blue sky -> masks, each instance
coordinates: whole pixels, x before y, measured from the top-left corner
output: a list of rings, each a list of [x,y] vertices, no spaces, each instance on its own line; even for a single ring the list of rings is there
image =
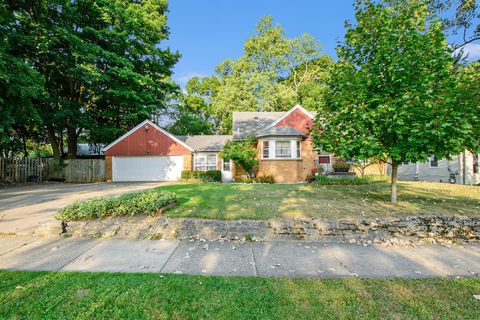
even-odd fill
[[[344,26],[345,19],[353,19],[354,14],[352,0],[299,0],[295,1],[281,0],[203,0],[169,0],[168,24],[170,28],[170,39],[161,45],[180,52],[182,56],[175,68],[174,80],[183,87],[192,76],[204,76],[213,74],[215,66],[225,58],[237,58],[242,55],[243,44],[245,40],[251,36],[260,17],[272,14],[276,23],[281,24],[289,37],[296,37],[306,32],[313,36],[324,45],[324,53],[334,56],[337,41],[342,39],[345,31]],[[480,57],[480,45],[470,47],[471,52]]]

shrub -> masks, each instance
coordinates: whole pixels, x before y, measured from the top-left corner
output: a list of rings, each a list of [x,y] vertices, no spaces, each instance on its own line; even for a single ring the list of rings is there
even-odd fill
[[[271,175],[266,175],[264,176],[260,176],[256,178],[255,177],[255,182],[260,183],[266,183],[271,184],[275,183],[275,180],[273,176]]]
[[[361,177],[347,178],[343,177],[335,178],[324,176],[319,176],[315,177],[315,183],[323,185],[362,185],[367,184],[370,182],[368,178],[359,178]]]
[[[69,221],[100,218],[131,215],[129,216],[140,215],[146,215],[155,216],[158,210],[173,204],[177,202],[176,193],[165,191],[159,191],[149,190],[149,191],[124,194],[116,198],[105,198],[93,199],[74,203],[59,211],[55,216],[57,220]]]
[[[254,181],[254,179],[250,178],[236,178],[235,181],[237,183],[253,183]]]
[[[222,178],[221,173],[221,171],[217,170],[201,171],[190,170],[186,171],[182,171],[181,176],[182,180],[199,180],[205,182],[221,182]]]
[[[350,166],[346,161],[342,160],[336,160],[332,167],[333,167],[334,171],[337,172],[348,172],[350,167]]]

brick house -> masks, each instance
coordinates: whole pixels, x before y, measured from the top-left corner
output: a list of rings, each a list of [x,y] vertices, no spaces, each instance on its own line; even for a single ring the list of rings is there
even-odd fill
[[[313,123],[314,114],[298,105],[286,112],[233,112],[233,135],[217,135],[175,136],[162,129],[150,121],[146,120],[103,149],[105,154],[107,181],[170,181],[179,180],[182,170],[221,170],[224,182],[246,174],[240,167],[235,165],[230,161],[224,161],[218,156],[223,146],[229,140],[240,140],[248,138],[255,138],[257,142],[257,151],[259,164],[256,176],[272,175],[277,182],[297,182],[304,181],[318,162],[327,169],[333,159],[332,154],[319,155],[313,147],[307,130]]]

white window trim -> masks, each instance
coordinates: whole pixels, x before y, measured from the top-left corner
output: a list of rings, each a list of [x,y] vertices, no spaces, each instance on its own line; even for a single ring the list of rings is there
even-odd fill
[[[260,153],[261,151],[260,159],[265,160],[302,160],[302,149],[301,140],[298,139],[278,138],[276,139],[270,139],[260,140]],[[276,141],[290,141],[290,157],[276,157]],[[263,145],[267,140],[269,144],[269,158],[264,157],[264,149]],[[300,142],[299,147],[300,153],[300,157],[297,157],[297,142]]]
[[[196,153],[194,154],[193,169],[195,171],[209,171],[208,166],[208,161],[207,159],[208,155],[212,155],[212,153]],[[205,170],[203,170],[197,169],[197,159],[200,155],[201,156],[205,157],[205,165],[203,166]],[[218,154],[215,153],[215,169],[212,170],[218,170]]]

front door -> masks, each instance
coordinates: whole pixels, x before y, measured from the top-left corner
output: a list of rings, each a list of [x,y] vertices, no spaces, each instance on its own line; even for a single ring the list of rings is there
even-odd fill
[[[232,161],[225,161],[223,158],[222,161],[222,181],[224,182],[228,182],[233,180],[232,171]]]

